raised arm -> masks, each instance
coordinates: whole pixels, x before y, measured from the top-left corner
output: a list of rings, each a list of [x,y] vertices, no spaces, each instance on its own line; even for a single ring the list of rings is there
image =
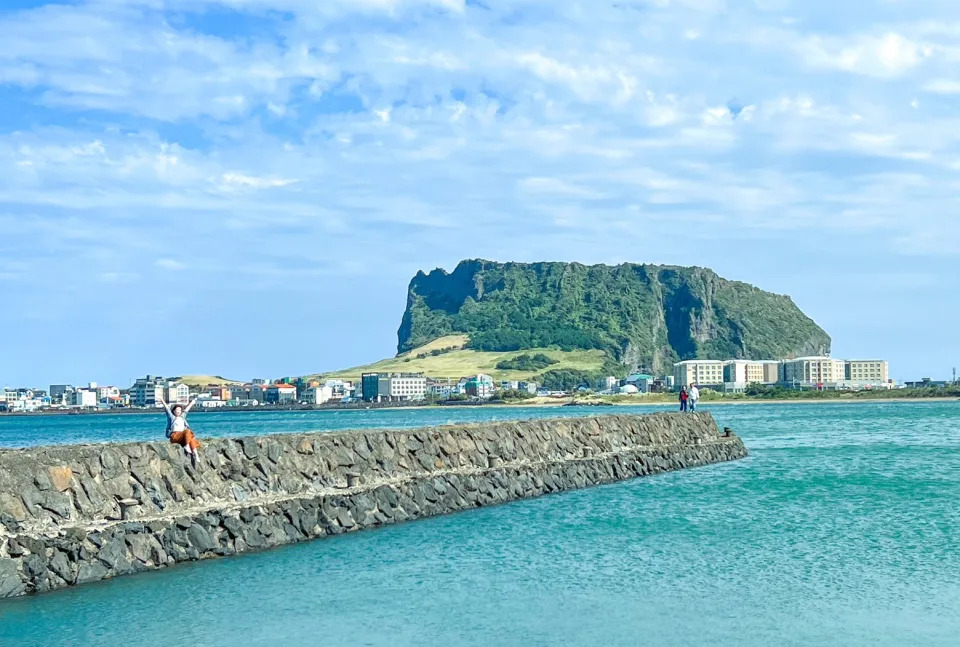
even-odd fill
[[[170,408],[168,404],[165,400],[161,394],[160,399],[160,401],[168,416],[172,418],[172,413]]]
[[[184,410],[184,415],[190,411],[193,408],[197,401],[197,398],[195,398],[191,401],[190,401]]]

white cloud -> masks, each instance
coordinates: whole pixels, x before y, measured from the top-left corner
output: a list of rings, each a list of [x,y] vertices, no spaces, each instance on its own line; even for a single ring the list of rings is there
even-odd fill
[[[809,37],[798,43],[799,52],[809,64],[820,67],[827,67],[854,73],[883,77],[898,76],[918,66],[933,55],[933,49],[931,45],[911,40],[897,33],[890,32],[879,36],[859,36],[849,40],[816,36]]]
[[[156,267],[167,270],[178,271],[186,269],[186,265],[183,263],[174,259],[166,258],[160,258],[155,263]]]
[[[950,95],[960,94],[960,81],[944,79],[936,79],[928,82],[923,85],[923,90],[930,93]]]
[[[240,187],[258,189],[264,189],[284,187],[296,183],[297,179],[293,179],[270,177],[256,177],[234,172],[229,172],[222,175],[220,186],[225,187]]]

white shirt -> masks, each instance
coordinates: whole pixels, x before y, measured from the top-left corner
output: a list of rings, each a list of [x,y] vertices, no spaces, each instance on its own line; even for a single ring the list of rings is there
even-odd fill
[[[700,396],[699,389],[695,386],[693,387],[692,387],[689,393],[690,398],[694,401],[698,401]]]
[[[171,421],[171,432],[182,432],[186,430],[187,424],[184,416],[181,413],[181,415],[173,417]]]

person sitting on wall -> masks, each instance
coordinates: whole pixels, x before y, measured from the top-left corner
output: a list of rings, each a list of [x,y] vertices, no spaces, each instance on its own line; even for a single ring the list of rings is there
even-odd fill
[[[185,452],[190,458],[193,466],[196,467],[198,462],[198,452],[200,445],[193,432],[186,420],[186,416],[196,403],[196,399],[192,400],[185,408],[179,404],[174,404],[172,408],[161,396],[160,400],[165,410],[168,418],[167,422],[166,435],[172,444],[177,444],[183,446]]]
[[[688,402],[688,394],[685,387],[681,387],[679,396],[680,406],[680,412],[687,412]]]

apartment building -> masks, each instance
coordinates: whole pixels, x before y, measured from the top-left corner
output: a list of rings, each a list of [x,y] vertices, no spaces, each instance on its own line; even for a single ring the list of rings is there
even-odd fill
[[[464,385],[464,392],[468,395],[482,399],[489,399],[494,395],[495,391],[494,383],[491,376],[484,374],[478,374],[467,379]]]
[[[862,384],[885,384],[889,382],[889,362],[882,360],[848,360],[846,363],[845,379],[850,382]]]
[[[774,384],[779,382],[781,362],[777,361],[736,359],[724,361],[724,384],[743,385],[743,386],[756,383],[765,384]]]
[[[847,365],[845,361],[827,357],[804,357],[783,361],[783,371],[782,382],[788,385],[799,385],[822,386],[829,384],[834,385],[846,381]]]
[[[166,401],[170,404],[176,404],[185,405],[189,404],[190,398],[190,389],[186,384],[178,383],[168,383],[166,387]]]
[[[143,378],[138,378],[130,390],[130,398],[132,405],[140,407],[150,407],[159,405],[160,401],[165,396],[166,382],[162,377],[148,375]]]
[[[297,401],[297,390],[294,385],[278,383],[267,386],[265,392],[265,402],[272,404],[291,404]]]
[[[674,364],[674,378],[678,389],[693,384],[704,386],[718,386],[724,384],[724,362],[717,360],[688,360]]]
[[[387,375],[378,375],[378,395],[381,400],[396,401],[421,400],[425,398],[427,387],[427,379],[423,374],[396,373]]]

